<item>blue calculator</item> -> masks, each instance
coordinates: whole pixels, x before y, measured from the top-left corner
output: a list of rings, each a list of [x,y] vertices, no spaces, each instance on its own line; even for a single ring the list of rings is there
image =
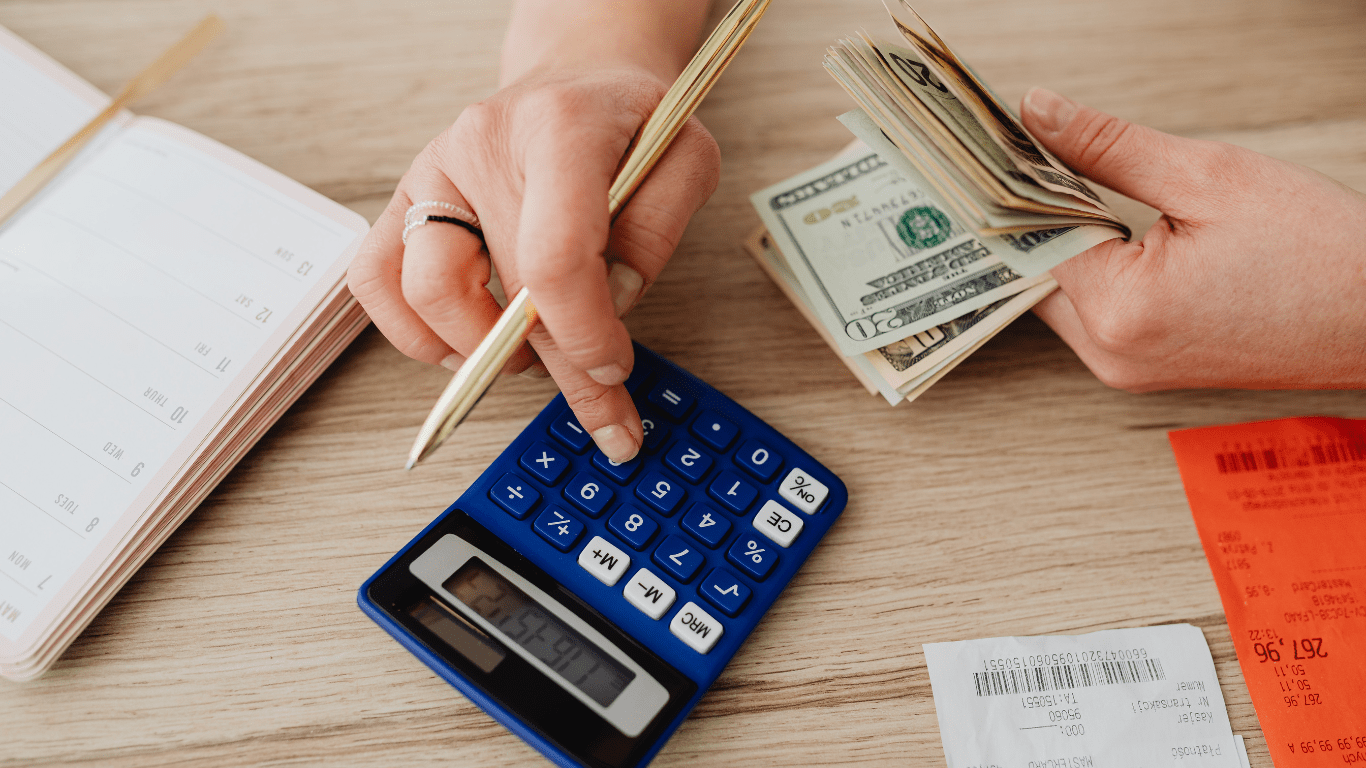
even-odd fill
[[[561,396],[556,397],[457,501],[362,585],[357,599],[363,611],[446,681],[557,765],[624,768],[647,764],[702,697],[846,506],[847,490],[838,478],[799,447],[717,390],[638,344],[634,372],[626,383],[642,415],[646,436],[639,457],[619,465],[598,451]]]

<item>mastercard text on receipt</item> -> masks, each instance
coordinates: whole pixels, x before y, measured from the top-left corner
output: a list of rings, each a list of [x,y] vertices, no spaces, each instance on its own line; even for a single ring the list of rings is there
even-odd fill
[[[948,768],[1136,768],[1140,766],[1184,766],[1190,768],[1237,768],[1247,764],[1232,731],[1208,646],[1200,629],[1186,624],[1101,631],[1075,636],[1009,637],[923,645]]]
[[[1301,418],[1171,432],[1170,437],[1200,538],[1221,597],[1236,650],[1273,762],[1278,766],[1366,766],[1366,421],[1325,418]]]

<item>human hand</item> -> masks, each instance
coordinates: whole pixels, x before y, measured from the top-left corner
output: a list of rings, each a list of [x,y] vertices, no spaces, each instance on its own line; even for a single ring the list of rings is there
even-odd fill
[[[691,118],[613,224],[608,218],[608,189],[630,143],[667,88],[647,69],[617,68],[536,70],[469,109],[419,154],[360,249],[348,275],[350,287],[382,332],[407,356],[456,370],[492,327],[502,311],[487,287],[492,262],[509,297],[526,285],[542,321],[529,339],[534,354],[524,346],[509,362],[504,372],[554,376],[579,421],[609,458],[622,462],[635,456],[644,438],[640,418],[623,384],[634,364],[631,340],[619,317],[635,305],[668,261],[688,221],[714,191],[719,177],[719,149],[698,120]],[[459,227],[434,222],[411,230],[406,247],[401,241],[405,211],[416,202],[446,201],[477,213],[488,247],[484,251],[477,236]]]
[[[1039,88],[1025,96],[1021,110],[1026,127],[1065,163],[1096,182],[1159,209],[1163,215],[1139,242],[1108,241],[1052,269],[1061,289],[1034,309],[1105,384],[1130,391],[1201,387],[1272,388],[1366,388],[1366,197],[1312,170],[1224,143],[1180,138],[1122,121]]]

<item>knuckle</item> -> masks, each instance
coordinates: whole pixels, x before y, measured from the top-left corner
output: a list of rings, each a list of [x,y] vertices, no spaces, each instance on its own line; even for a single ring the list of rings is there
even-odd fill
[[[1140,311],[1135,311],[1130,304],[1118,303],[1098,317],[1091,320],[1088,330],[1093,341],[1100,350],[1111,355],[1132,355],[1151,343],[1156,335],[1155,324]]]
[[[443,141],[443,145],[454,143],[455,139],[471,137],[487,137],[497,130],[501,109],[487,100],[468,105],[460,114],[450,128],[438,136],[438,140]]]
[[[590,108],[590,95],[571,85],[565,84],[550,84],[527,94],[521,106],[545,127],[555,130],[580,124],[584,113]]]
[[[689,167],[695,187],[704,190],[703,199],[710,197],[719,184],[721,167],[721,154],[719,145],[715,138],[696,118],[691,117],[685,127],[686,148],[691,160]]]
[[[1114,389],[1135,393],[1146,391],[1152,379],[1145,369],[1130,362],[1111,358],[1103,361],[1092,360],[1087,362],[1088,367],[1104,385]]]
[[[662,206],[643,204],[633,212],[629,220],[620,223],[617,236],[620,247],[627,253],[642,260],[652,267],[661,267],[671,256],[687,223],[686,218],[677,211]]]
[[[1138,129],[1135,125],[1114,116],[1098,112],[1092,111],[1078,121],[1075,143],[1078,148],[1078,157],[1082,167],[1092,167],[1097,165],[1114,163],[1122,159],[1122,148]]]
[[[419,268],[405,271],[402,283],[402,292],[404,299],[417,314],[424,318],[433,318],[445,315],[464,302],[469,292],[462,284],[441,279],[439,275],[429,275],[423,270]]]
[[[547,254],[528,258],[519,265],[519,273],[524,283],[534,290],[552,290],[573,282],[586,267],[582,261],[574,257],[572,253],[558,249]]]
[[[566,386],[561,384],[563,394],[584,428],[590,432],[613,422],[612,418],[613,406],[611,396],[614,390],[590,381],[576,386]]]
[[[372,259],[356,259],[348,270],[347,279],[348,288],[352,294],[363,306],[369,309],[371,303],[375,301],[381,293],[385,284],[385,276]]]

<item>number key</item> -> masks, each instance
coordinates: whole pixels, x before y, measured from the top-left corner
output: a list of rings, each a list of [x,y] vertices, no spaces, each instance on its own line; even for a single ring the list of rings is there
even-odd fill
[[[724,539],[730,530],[731,524],[726,516],[704,503],[699,502],[694,504],[687,514],[680,521],[681,527],[710,548],[716,548]]]
[[[627,462],[617,463],[609,459],[598,449],[592,457],[592,465],[619,483],[624,484],[630,480],[642,465],[643,459],[639,456]]]
[[[613,496],[613,491],[601,480],[586,473],[580,473],[575,475],[565,487],[562,495],[592,517],[596,518],[601,515]]]
[[[726,507],[736,513],[743,513],[753,502],[758,495],[759,490],[734,473],[723,470],[709,486],[709,493]]]
[[[783,462],[783,457],[773,451],[766,445],[756,440],[747,440],[740,446],[734,457],[735,463],[761,481],[767,483],[773,478]]]
[[[686,495],[680,483],[667,477],[658,471],[653,471],[646,474],[635,489],[636,495],[656,510],[666,516],[672,515]]]
[[[666,537],[656,549],[653,555],[654,562],[680,581],[686,583],[693,577],[705,562],[705,557],[696,549],[696,545],[677,536],[671,535]]]
[[[666,454],[665,463],[690,482],[698,483],[710,468],[713,462],[712,458],[686,440],[681,440]]]
[[[643,549],[653,537],[660,526],[652,518],[631,504],[623,504],[608,520],[606,527],[637,551]]]

